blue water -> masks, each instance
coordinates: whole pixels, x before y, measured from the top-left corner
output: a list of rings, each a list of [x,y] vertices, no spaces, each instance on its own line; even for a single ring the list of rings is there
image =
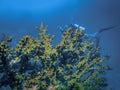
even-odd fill
[[[118,0],[18,0],[0,0],[0,33],[4,33],[8,36],[13,36],[13,40],[12,45],[14,46],[22,36],[27,34],[32,36],[37,37],[37,32],[34,28],[39,25],[42,20],[46,25],[50,26],[49,27],[49,33],[57,36],[54,43],[55,44],[59,42],[61,38],[61,33],[59,29],[59,27],[65,27],[65,25],[73,24],[75,23],[83,27],[85,27],[85,32],[88,34],[92,34],[98,31],[102,28],[108,27],[115,24],[119,24],[120,22],[120,1]],[[119,37],[120,39],[120,34],[119,25],[116,29],[104,32],[101,35],[101,40],[100,44],[102,48],[101,52],[102,54],[106,53],[111,55],[111,59],[107,62],[113,69],[112,71],[108,72],[107,76],[109,85],[107,89],[108,90],[119,90],[120,78],[120,69],[119,71],[120,65],[120,46],[120,42]]]

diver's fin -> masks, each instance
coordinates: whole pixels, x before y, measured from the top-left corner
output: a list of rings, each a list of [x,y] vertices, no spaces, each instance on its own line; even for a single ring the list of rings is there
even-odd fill
[[[112,26],[105,28],[99,30],[98,33],[99,34],[105,31],[111,30],[119,26],[117,25],[113,25],[115,26]]]

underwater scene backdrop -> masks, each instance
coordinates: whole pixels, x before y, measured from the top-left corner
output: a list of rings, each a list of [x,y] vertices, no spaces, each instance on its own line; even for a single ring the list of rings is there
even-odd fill
[[[18,1],[14,0],[0,0],[0,90],[62,90],[119,90],[120,80],[120,46],[120,25],[119,27],[120,19],[120,0],[58,0],[22,0]]]

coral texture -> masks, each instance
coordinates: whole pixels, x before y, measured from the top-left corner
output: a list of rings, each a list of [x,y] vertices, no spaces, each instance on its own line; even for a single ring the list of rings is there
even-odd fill
[[[55,37],[56,36],[51,36],[47,33],[48,27],[44,27],[44,23],[40,23],[42,24],[37,28],[39,32],[39,38],[35,38],[27,35],[22,38],[19,42],[16,47],[10,47],[10,43],[12,39],[11,36],[0,43],[0,87],[8,87],[12,89],[13,90],[99,90],[103,88],[105,86],[107,86],[106,80],[103,75],[105,74],[108,69],[109,71],[109,66],[105,66],[103,63],[108,59],[108,56],[101,56],[100,53],[100,47],[96,47],[95,39],[90,37],[86,36],[83,30],[79,28],[68,27],[62,34],[62,39],[60,43],[55,46],[52,45],[52,42]]]

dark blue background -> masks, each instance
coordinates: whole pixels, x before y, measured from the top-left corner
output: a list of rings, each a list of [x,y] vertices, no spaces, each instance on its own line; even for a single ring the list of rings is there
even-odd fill
[[[50,26],[49,27],[49,33],[50,33],[57,36],[55,40],[55,44],[59,42],[61,37],[60,31],[58,28],[59,26],[63,26],[63,28],[66,24],[75,23],[76,23],[86,28],[86,33],[91,33],[89,34],[96,32],[100,29],[106,27],[108,27],[115,24],[119,24],[120,22],[120,1],[118,0],[0,0],[0,33],[4,33],[9,36],[13,35],[14,41],[12,42],[13,46],[22,36],[27,34],[30,35],[37,36],[37,31],[35,30],[35,26],[38,26],[42,20],[46,25]],[[120,31],[119,26],[118,28],[110,31],[107,31],[101,34],[101,43],[100,43],[102,48],[101,52],[102,54],[106,53],[111,55],[111,59],[107,62],[113,69],[112,71],[109,71],[107,75],[109,86],[107,90],[119,90],[120,80],[120,69],[119,71],[120,65]]]

